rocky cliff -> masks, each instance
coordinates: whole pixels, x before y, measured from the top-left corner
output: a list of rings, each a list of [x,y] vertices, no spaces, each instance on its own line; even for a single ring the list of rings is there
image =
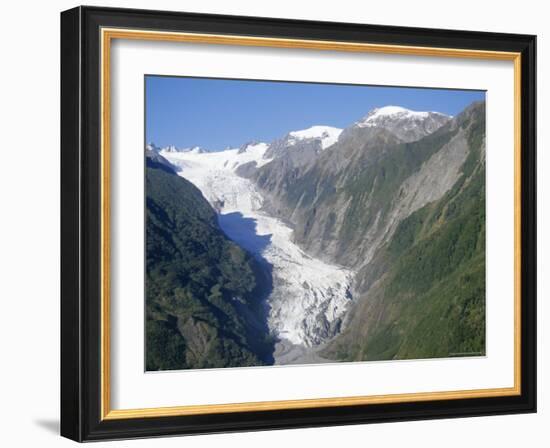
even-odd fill
[[[289,222],[294,229],[294,239],[308,254],[356,270],[354,288],[355,306],[348,314],[345,331],[330,344],[323,354],[336,359],[386,359],[484,351],[484,213],[485,175],[484,154],[485,104],[481,102],[472,105],[454,118],[435,113],[407,111],[401,108],[375,109],[349,128],[343,130],[334,144],[312,156],[310,148],[288,151],[260,168],[251,170],[247,174],[263,192],[266,211]],[[430,321],[445,322],[433,333],[447,342],[435,347],[413,348],[435,336],[427,333]],[[410,277],[410,289],[401,279]],[[455,336],[443,337],[442,330]],[[447,267],[440,272],[439,265]],[[424,286],[415,289],[417,283]]]

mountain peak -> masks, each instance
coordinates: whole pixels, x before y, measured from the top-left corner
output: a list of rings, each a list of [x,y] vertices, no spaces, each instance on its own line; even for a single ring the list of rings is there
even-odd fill
[[[156,152],[160,152],[161,150],[161,148],[160,148],[153,143],[154,142],[150,142],[146,144],[146,150],[149,151]]]
[[[379,108],[375,108],[370,111],[368,115],[375,116],[384,116],[402,114],[413,114],[416,112],[409,109],[399,106],[389,105]],[[423,114],[426,112],[418,112],[417,113]]]
[[[384,128],[392,132],[403,141],[413,141],[435,131],[449,121],[452,117],[438,112],[430,111],[415,111],[399,106],[389,105],[382,107],[373,109],[365,116],[354,124],[354,127],[361,128]]]
[[[179,152],[180,150],[174,145],[168,145],[170,146],[163,147],[162,150],[164,152],[171,152],[169,153],[175,152]]]
[[[326,149],[337,141],[342,129],[330,126],[320,125],[315,125],[306,129],[294,131],[291,131],[288,135],[288,143],[292,145],[301,140],[312,139],[320,139],[322,149]]]
[[[238,150],[238,154],[241,154],[246,152],[258,146],[259,145],[265,145],[263,144],[265,143],[254,140],[252,140],[247,142],[240,146]]]
[[[432,116],[446,117],[448,119],[453,117],[434,111],[415,111],[399,106],[388,105],[380,108],[375,108],[368,112],[368,114],[356,123],[357,126],[362,127],[369,127],[376,126],[380,121],[387,120],[401,120],[408,119],[418,121],[424,120]]]
[[[184,152],[198,154],[206,152],[208,152],[209,151],[199,146],[195,146],[183,148],[179,148],[174,145],[169,145],[159,150],[159,152],[166,153],[186,153]]]

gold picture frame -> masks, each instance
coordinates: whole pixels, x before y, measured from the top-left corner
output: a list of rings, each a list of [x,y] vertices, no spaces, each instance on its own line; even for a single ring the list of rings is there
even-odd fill
[[[183,14],[147,12],[140,23],[129,11],[79,7],[62,14],[64,32],[73,37],[72,44],[67,43],[64,79],[82,71],[83,50],[74,39],[75,32],[95,45],[98,51],[93,60],[98,72],[97,106],[100,116],[96,137],[99,144],[98,185],[99,200],[97,213],[99,234],[97,269],[99,274],[97,328],[95,335],[99,335],[96,386],[85,388],[80,375],[64,389],[65,397],[70,395],[86,416],[77,422],[62,409],[62,434],[78,440],[91,440],[97,438],[131,437],[133,433],[129,426],[145,420],[149,422],[143,430],[146,435],[163,434],[162,419],[170,418],[181,422],[181,433],[202,432],[205,423],[196,423],[189,431],[185,418],[233,414],[234,420],[244,413],[283,412],[325,409],[328,414],[338,415],[338,408],[345,408],[347,412],[378,412],[375,405],[416,404],[421,410],[424,403],[444,402],[447,407],[464,400],[491,400],[495,403],[507,403],[508,408],[533,410],[532,365],[534,361],[532,349],[524,350],[532,337],[525,337],[534,327],[525,328],[525,322],[534,323],[532,304],[526,304],[533,297],[527,297],[525,281],[532,276],[533,256],[531,247],[526,242],[522,223],[532,219],[532,198],[526,197],[526,185],[529,189],[533,179],[525,177],[533,168],[530,154],[534,152],[534,141],[524,133],[532,127],[534,115],[532,97],[534,86],[532,68],[534,38],[530,36],[505,35],[501,37],[500,49],[492,48],[491,36],[471,35],[465,32],[439,32],[422,30],[426,40],[432,39],[433,45],[418,43],[409,45],[391,36],[390,29],[372,30],[364,24],[365,41],[332,40],[315,37],[323,29],[346,33],[346,27],[338,24],[319,24],[311,38],[277,36],[277,25],[281,36],[287,35],[289,27],[295,29],[297,36],[302,34],[300,24],[272,21],[268,19],[247,19],[250,26],[269,23],[267,35],[250,35],[245,26],[242,34],[223,32],[223,21],[203,15],[202,20],[210,21],[211,32],[197,31],[193,16]],[[110,293],[111,275],[110,256],[111,236],[111,45],[116,39],[194,43],[222,46],[226,45],[422,56],[511,61],[514,67],[514,278],[514,387],[451,391],[255,402],[209,405],[195,405],[133,409],[111,409]],[[83,347],[70,345],[63,351],[68,354],[63,361],[67,377],[73,375],[74,365],[80,363]],[[99,389],[98,403],[86,409],[84,394]],[[86,126],[86,117],[79,116],[77,121],[64,123],[68,137],[76,126]],[[66,94],[82,98],[83,81],[81,77],[76,90],[73,82]],[[82,250],[81,245],[67,241],[66,254]],[[81,197],[78,204],[64,212],[68,219],[82,206]],[[280,426],[275,416],[272,427],[293,427],[281,420]],[[458,415],[476,415],[475,410],[469,412],[456,407]],[[173,30],[170,24],[181,21],[182,31]],[[83,387],[89,391],[73,397],[78,387]],[[66,141],[61,152],[75,151]],[[71,159],[72,167],[64,167],[65,172],[82,162]],[[236,419],[235,428],[249,429],[255,426],[240,425]],[[84,21],[90,25],[86,31],[77,24]],[[65,294],[61,303],[76,299]],[[68,314],[74,313],[72,305],[65,305]],[[79,140],[80,151],[87,150],[83,142]],[[78,326],[70,331],[82,332],[84,327]],[[63,325],[67,326],[75,324],[64,318]],[[83,309],[81,304],[77,309],[81,320]],[[85,425],[85,421],[96,421],[95,426]],[[155,25],[152,30],[143,24],[148,22]],[[65,119],[71,109],[65,105]],[[74,279],[66,279],[66,283],[73,285]],[[476,42],[477,48],[471,48],[472,39]],[[270,426],[260,422],[258,428]],[[317,424],[327,423],[321,418]],[[166,29],[160,26],[164,19]],[[466,42],[470,47],[459,45]]]

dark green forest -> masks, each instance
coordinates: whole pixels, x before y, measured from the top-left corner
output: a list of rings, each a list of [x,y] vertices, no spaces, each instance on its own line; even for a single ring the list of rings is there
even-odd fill
[[[216,214],[197,188],[166,166],[147,157],[146,182],[146,370],[195,369],[260,365],[271,362],[272,345],[265,327],[264,291],[268,286],[268,276],[258,261],[227,238],[218,226]]]

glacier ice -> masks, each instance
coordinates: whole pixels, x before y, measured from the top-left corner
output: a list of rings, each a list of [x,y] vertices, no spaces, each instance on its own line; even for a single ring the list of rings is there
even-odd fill
[[[266,143],[256,143],[243,148],[210,153],[184,152],[161,152],[170,162],[182,169],[178,173],[197,186],[206,198],[218,212],[220,226],[231,239],[272,266],[273,289],[267,300],[269,308],[268,326],[273,335],[296,345],[314,347],[326,342],[338,333],[343,319],[352,299],[350,289],[354,273],[348,269],[330,264],[309,256],[292,242],[292,229],[286,224],[262,211],[263,196],[250,180],[240,177],[235,172],[236,168],[246,163],[255,162],[259,165],[269,163],[270,159],[264,159],[264,154],[268,147]]]

